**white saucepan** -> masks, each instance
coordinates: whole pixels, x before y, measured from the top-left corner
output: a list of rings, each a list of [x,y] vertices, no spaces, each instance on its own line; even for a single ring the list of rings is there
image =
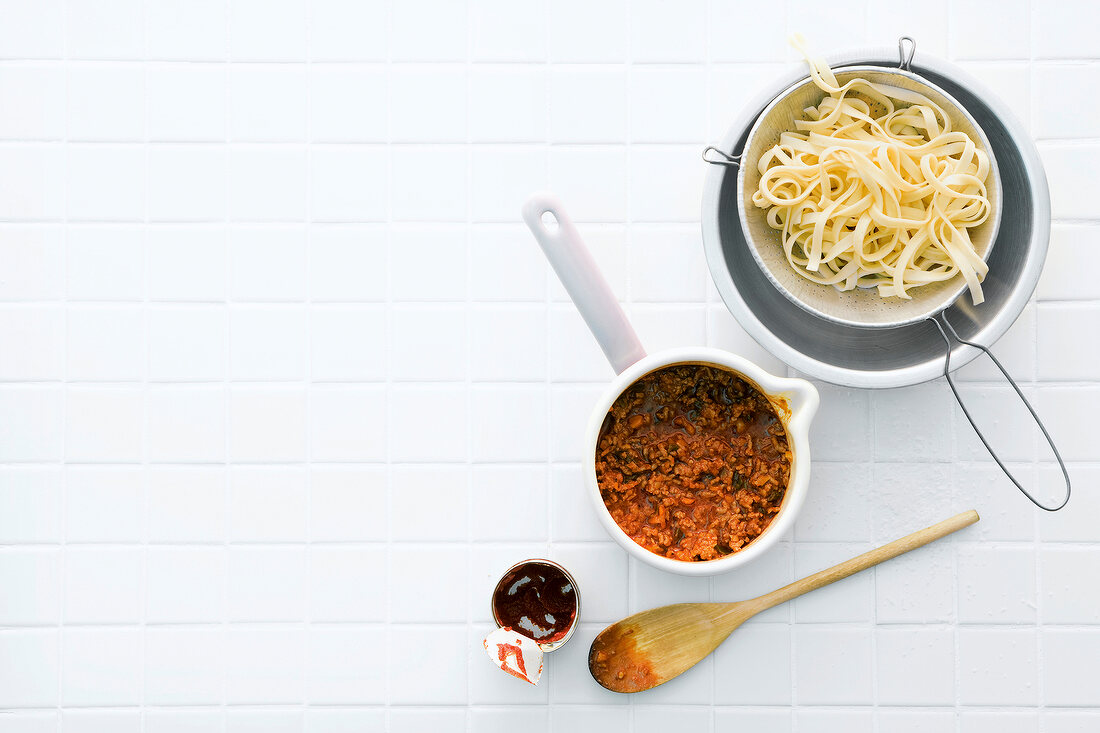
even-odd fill
[[[617,374],[595,405],[586,430],[583,469],[587,490],[603,528],[631,555],[652,566],[682,575],[711,575],[738,567],[761,555],[792,527],[809,485],[810,467],[809,426],[820,401],[815,387],[806,380],[774,376],[744,358],[722,350],[703,347],[678,348],[647,355],[626,316],[560,203],[554,196],[539,194],[529,199],[523,207],[523,217]],[[605,506],[596,477],[595,458],[600,431],[607,414],[618,397],[637,380],[658,369],[679,364],[704,364],[735,372],[769,398],[785,428],[792,454],[791,476],[780,510],[765,531],[742,550],[715,560],[700,562],[681,561],[660,556],[639,546],[618,526]]]

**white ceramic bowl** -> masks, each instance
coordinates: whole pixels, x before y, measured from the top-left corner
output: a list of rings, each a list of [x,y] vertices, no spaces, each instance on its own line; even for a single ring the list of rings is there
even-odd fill
[[[744,565],[765,552],[791,528],[804,501],[809,486],[810,466],[809,427],[820,401],[815,387],[806,380],[776,377],[749,361],[732,353],[712,348],[669,349],[647,356],[620,373],[595,405],[586,430],[584,475],[586,488],[598,517],[607,532],[632,556],[656,568],[683,575],[699,576],[716,574]],[[700,364],[729,370],[744,378],[769,398],[787,433],[792,459],[790,479],[779,511],[762,534],[738,552],[714,560],[690,562],[663,557],[643,548],[631,539],[613,519],[602,498],[595,468],[595,455],[602,425],[608,412],[619,396],[635,382],[655,370],[678,364]]]
[[[557,198],[536,194],[523,207],[523,216],[618,375],[593,409],[586,433],[585,481],[595,510],[604,528],[628,553],[645,563],[673,573],[698,576],[716,574],[746,564],[772,546],[792,526],[805,497],[809,483],[810,467],[809,426],[820,400],[816,388],[806,380],[776,377],[736,354],[712,348],[692,348],[670,349],[648,356]],[[780,510],[764,532],[744,549],[720,559],[695,562],[675,560],[652,553],[634,542],[615,522],[602,499],[595,471],[595,456],[601,425],[614,402],[633,382],[658,369],[677,364],[705,364],[729,370],[748,381],[769,398],[787,432],[792,455],[791,475]]]

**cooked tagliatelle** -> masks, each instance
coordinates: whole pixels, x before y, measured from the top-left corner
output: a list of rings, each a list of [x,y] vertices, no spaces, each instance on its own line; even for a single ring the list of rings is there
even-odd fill
[[[991,212],[985,189],[990,166],[988,157],[965,132],[953,130],[946,111],[922,94],[857,78],[840,85],[827,63],[807,56],[800,36],[791,42],[806,55],[812,80],[826,95],[819,105],[804,110],[806,119],[796,121],[796,131],[783,132],[778,143],[763,154],[757,165],[762,178],[751,200],[765,210],[768,225],[781,232],[786,257],[796,272],[812,281],[846,290],[861,286],[877,286],[879,295],[910,299],[909,289],[962,275],[975,305],[984,301],[981,285],[988,268],[971,243],[970,230],[984,223]]]

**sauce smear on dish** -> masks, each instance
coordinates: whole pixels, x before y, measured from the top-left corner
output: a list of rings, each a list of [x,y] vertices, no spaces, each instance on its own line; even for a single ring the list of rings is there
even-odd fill
[[[790,476],[791,454],[785,429],[768,397],[731,371],[709,366],[685,364],[661,368],[636,381],[615,401],[605,420],[596,451],[596,474],[604,502],[617,524],[640,546],[659,555],[683,561],[708,561],[739,551],[764,532],[780,508]]]

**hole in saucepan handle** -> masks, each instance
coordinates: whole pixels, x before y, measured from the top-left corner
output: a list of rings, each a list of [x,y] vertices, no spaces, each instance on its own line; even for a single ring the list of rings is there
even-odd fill
[[[1049,512],[1058,511],[1068,503],[1071,492],[1071,481],[1065,464],[1046,427],[1022,391],[998,359],[984,345],[962,339],[943,313],[928,318],[937,328],[946,345],[944,375],[959,405],[980,441],[998,466],[1021,493],[1039,508]],[[956,342],[974,347],[983,352],[997,368],[1014,391],[1045,439],[1062,472],[1065,486],[1064,500],[1052,505],[1043,504],[1030,490],[1026,489],[1006,465],[979,426],[951,374],[951,361],[952,339]],[[986,419],[983,423],[995,429],[999,421]],[[980,405],[983,401],[983,395],[977,394],[975,402]],[[1020,423],[1011,419],[1010,424],[1014,426]],[[998,441],[1004,449],[1003,437]],[[1043,494],[1050,495],[1051,491]]]
[[[544,228],[551,233],[556,233],[559,227],[559,222],[554,212],[550,210],[546,210],[541,215],[540,220]]]

